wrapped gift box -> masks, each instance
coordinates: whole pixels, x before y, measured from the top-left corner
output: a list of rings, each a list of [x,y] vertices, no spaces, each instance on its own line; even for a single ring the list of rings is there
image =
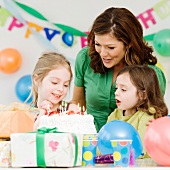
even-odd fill
[[[46,134],[39,132],[35,133],[21,133],[11,134],[11,145],[12,163],[12,167],[66,167],[81,166],[82,162],[82,138],[83,138],[82,134],[60,133],[44,133]],[[40,130],[37,131],[41,131],[41,128]]]
[[[11,165],[11,151],[10,153],[11,150],[10,141],[0,141],[0,167],[10,167]]]
[[[29,132],[33,130],[34,120],[34,115],[30,113],[32,112],[26,111],[22,111],[16,110],[18,111],[0,111],[0,138],[5,138],[10,137],[10,134],[15,133],[25,132]]]

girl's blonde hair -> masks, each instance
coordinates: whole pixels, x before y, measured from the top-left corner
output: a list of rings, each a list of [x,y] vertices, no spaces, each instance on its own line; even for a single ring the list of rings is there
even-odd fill
[[[33,96],[33,100],[31,104],[32,106],[36,106],[37,104],[38,94],[38,90],[37,86],[36,86],[34,81],[33,81],[35,77],[38,77],[38,81],[41,82],[43,82],[42,81],[50,71],[55,69],[60,66],[62,66],[69,70],[71,77],[70,82],[71,84],[72,76],[73,76],[70,63],[63,55],[55,52],[44,52],[38,60],[33,71],[32,76],[32,89],[31,93],[29,97]],[[28,102],[28,99],[27,100]]]

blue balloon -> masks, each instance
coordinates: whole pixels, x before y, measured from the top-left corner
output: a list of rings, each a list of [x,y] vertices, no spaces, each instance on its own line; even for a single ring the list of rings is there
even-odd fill
[[[29,96],[31,92],[32,84],[31,75],[26,75],[22,77],[21,77],[16,84],[15,89],[16,94],[20,101],[25,102],[28,97]],[[32,101],[32,97],[26,102],[29,103]]]
[[[133,140],[132,142],[132,146],[134,150],[135,158],[138,158],[142,153],[143,148],[141,139],[138,133],[134,127],[130,124],[126,122],[118,120],[114,120],[114,121],[109,122],[104,125],[100,130],[98,134],[98,147],[102,155],[108,154],[112,154],[112,148],[110,140],[114,140],[119,139],[117,140],[125,139],[129,139]]]
[[[74,41],[74,38],[72,34],[68,33],[65,33],[62,35],[62,39],[65,44],[69,46],[72,46]]]

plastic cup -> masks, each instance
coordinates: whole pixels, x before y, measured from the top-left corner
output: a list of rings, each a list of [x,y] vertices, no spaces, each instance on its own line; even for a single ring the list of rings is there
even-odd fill
[[[84,134],[83,136],[83,140],[98,140],[98,134],[97,133],[95,134]]]
[[[113,151],[114,166],[117,167],[128,167],[130,162],[130,151],[132,143],[132,140],[126,139],[128,140],[122,139],[124,140],[111,140],[111,144]]]
[[[98,142],[97,138],[97,134],[85,134],[83,138],[83,142],[82,155],[82,166],[95,166],[95,160],[96,154],[97,142]]]

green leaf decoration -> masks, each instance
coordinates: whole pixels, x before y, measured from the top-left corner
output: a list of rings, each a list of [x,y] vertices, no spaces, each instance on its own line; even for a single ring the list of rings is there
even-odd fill
[[[18,2],[14,0],[15,3],[21,8],[31,15],[33,15],[33,16],[38,18],[42,20],[48,21],[44,16],[37,11],[30,7]]]
[[[61,24],[57,24],[53,23],[53,24],[64,31],[77,36],[81,36],[86,37],[87,35],[87,34],[72,27]]]

